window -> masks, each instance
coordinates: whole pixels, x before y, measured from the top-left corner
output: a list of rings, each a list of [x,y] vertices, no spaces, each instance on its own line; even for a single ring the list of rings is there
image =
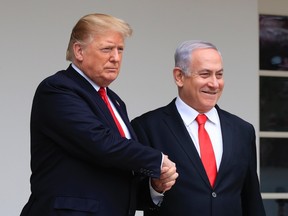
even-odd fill
[[[259,74],[260,88],[260,131],[259,135],[260,139],[260,180],[262,196],[264,200],[264,204],[267,216],[288,216],[288,16],[259,14],[259,66],[260,70]]]

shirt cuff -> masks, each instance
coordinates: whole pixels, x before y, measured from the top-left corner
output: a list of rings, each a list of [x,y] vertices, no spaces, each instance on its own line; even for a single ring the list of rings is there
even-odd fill
[[[159,193],[153,189],[152,185],[151,184],[151,179],[150,177],[149,182],[150,193],[153,203],[158,206],[161,206],[162,201],[163,203],[164,193]]]

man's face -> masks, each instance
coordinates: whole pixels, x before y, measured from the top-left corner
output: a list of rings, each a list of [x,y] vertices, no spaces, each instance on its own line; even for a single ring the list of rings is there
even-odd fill
[[[76,66],[87,76],[97,84],[97,85],[105,87],[107,86],[116,79],[119,73],[121,64],[124,47],[124,38],[120,33],[112,31],[108,31],[100,35],[95,36],[92,42],[85,46],[74,44],[75,62]]]
[[[212,49],[199,49],[193,52],[192,57],[193,60],[190,65],[191,76],[184,76],[182,72],[179,72],[178,75],[182,78],[177,81],[176,79],[176,84],[178,85],[179,95],[182,100],[190,106],[196,110],[201,113],[207,112],[215,106],[222,93],[224,86],[223,72],[223,68],[222,59],[220,55],[216,50]],[[174,76],[178,73],[174,69]]]

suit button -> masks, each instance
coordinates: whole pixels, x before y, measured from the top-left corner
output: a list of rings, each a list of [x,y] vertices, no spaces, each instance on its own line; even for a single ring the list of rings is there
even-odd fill
[[[212,192],[212,197],[216,198],[217,196],[216,192]]]

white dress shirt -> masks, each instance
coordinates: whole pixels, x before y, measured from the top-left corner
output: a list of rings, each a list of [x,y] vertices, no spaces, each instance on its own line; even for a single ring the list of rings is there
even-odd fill
[[[223,152],[223,146],[221,129],[220,120],[216,108],[213,107],[209,112],[205,113],[207,120],[205,124],[205,128],[210,137],[212,144],[215,156],[217,168],[218,171],[220,165]],[[197,150],[200,157],[201,157],[200,153],[200,149],[198,137],[198,124],[196,118],[199,113],[194,109],[189,106],[185,103],[177,96],[175,103],[177,109],[195,146]],[[160,194],[153,189],[150,182],[150,191],[152,199],[155,204],[160,206],[163,199],[164,194]],[[177,167],[177,161],[176,164]]]
[[[209,112],[205,113],[203,113],[207,116],[207,120],[205,124],[205,128],[210,137],[212,144],[215,156],[218,171],[220,164],[223,152],[223,145],[221,129],[220,120],[217,111],[215,107],[213,107]],[[178,97],[177,98],[175,103],[178,111],[185,125],[188,132],[191,137],[200,157],[200,150],[198,136],[198,124],[196,120],[197,115],[199,114],[197,111],[186,104]]]

